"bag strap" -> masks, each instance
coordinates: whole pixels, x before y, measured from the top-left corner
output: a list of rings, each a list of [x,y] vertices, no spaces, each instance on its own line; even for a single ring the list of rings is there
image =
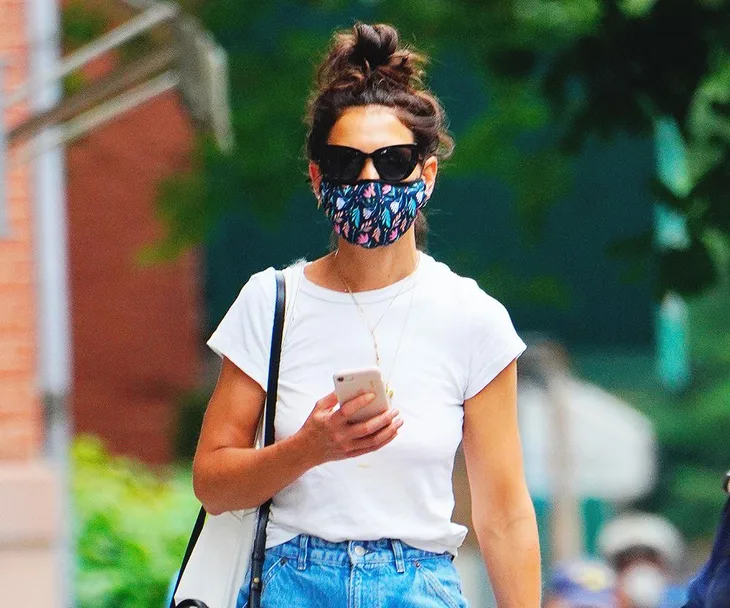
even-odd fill
[[[268,446],[274,444],[274,422],[278,391],[278,385],[285,312],[286,298],[286,286],[283,272],[276,271],[276,300],[271,343],[267,390],[264,420],[264,445]]]
[[[205,508],[201,506],[196,519],[183,559],[172,594],[170,598],[170,604],[169,608],[186,608],[196,605],[189,602],[198,600],[185,600],[178,605],[175,604],[175,598],[181,579],[194,548],[202,531],[206,516]],[[199,608],[208,608],[205,604],[201,602]]]
[[[286,283],[283,271],[276,271],[276,295],[266,396],[263,425],[264,437],[264,446],[273,445],[275,436],[274,429],[275,412],[278,393],[278,382],[285,313],[286,295]],[[259,510],[252,560],[251,608],[259,608],[260,598],[260,583],[265,551],[266,529],[271,500],[268,500]],[[185,569],[205,523],[206,510],[201,506],[188,543],[170,602],[170,608],[185,608],[189,607],[208,608],[205,603],[195,600],[185,600],[176,607],[174,597]],[[256,591],[252,588],[255,574],[259,583]]]
[[[274,444],[274,420],[278,389],[278,383],[283,333],[285,305],[285,282],[283,273],[279,271],[276,276],[277,286],[277,295],[272,337],[264,425],[264,447]],[[269,513],[272,502],[270,498],[259,509],[256,531],[251,562],[251,578],[249,596],[249,608],[259,608],[262,585],[263,566],[265,558],[266,535]]]

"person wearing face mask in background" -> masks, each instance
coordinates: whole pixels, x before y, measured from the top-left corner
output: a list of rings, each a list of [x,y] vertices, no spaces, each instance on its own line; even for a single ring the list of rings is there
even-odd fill
[[[274,268],[252,275],[207,344],[223,359],[222,370],[207,409],[193,465],[193,486],[208,514],[256,507],[272,498],[262,583],[261,607],[463,608],[467,605],[453,560],[467,530],[451,521],[454,504],[452,473],[457,446],[463,444],[472,498],[472,521],[500,608],[538,608],[540,600],[540,558],[536,519],[524,476],[516,410],[516,360],[525,349],[503,305],[483,291],[474,280],[461,277],[423,251],[424,207],[433,195],[439,163],[453,148],[440,102],[423,84],[423,57],[401,43],[393,26],[360,24],[337,35],[320,67],[308,114],[307,152],[313,197],[330,222],[337,239],[332,252],[313,261],[296,263],[283,270],[287,296],[273,446],[253,450],[256,428],[264,405],[276,288]],[[338,405],[332,375],[344,369],[379,367],[390,396],[390,410],[362,422],[350,422],[375,396],[366,394]],[[249,585],[242,580],[238,608],[248,604]]]
[[[600,555],[617,571],[618,584],[629,608],[679,608],[685,604],[686,590],[677,580],[685,555],[685,545],[680,533],[669,521],[658,515],[637,512],[622,515],[609,522],[600,533],[598,543]]]

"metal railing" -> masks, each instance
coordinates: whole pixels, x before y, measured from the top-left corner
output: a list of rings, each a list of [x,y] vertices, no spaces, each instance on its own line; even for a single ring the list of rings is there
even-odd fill
[[[171,90],[178,90],[191,117],[198,127],[211,130],[221,151],[230,152],[234,145],[230,115],[227,54],[192,16],[182,14],[178,6],[170,2],[143,0],[124,0],[142,12],[66,57],[44,79],[30,79],[8,93],[5,88],[3,64],[0,56],[0,238],[7,236],[9,230],[7,212],[7,174],[14,166],[25,163],[42,151],[76,139],[151,99]],[[171,42],[97,80],[83,90],[67,97],[54,106],[8,127],[5,119],[8,109],[21,103],[97,58],[149,30],[167,24],[172,30]]]

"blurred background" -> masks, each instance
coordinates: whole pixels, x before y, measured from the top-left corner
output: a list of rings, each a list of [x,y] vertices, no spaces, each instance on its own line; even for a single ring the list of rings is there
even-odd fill
[[[730,462],[730,4],[722,0],[298,0],[183,2],[179,4],[146,0],[0,0],[0,368],[0,586],[9,605],[162,608],[198,509],[190,484],[190,465],[202,416],[220,365],[203,344],[252,272],[325,253],[329,229],[307,187],[303,120],[309,85],[333,30],[360,20],[394,24],[408,42],[431,55],[429,83],[445,105],[457,144],[454,157],[444,164],[429,212],[429,251],[503,302],[530,347],[521,360],[519,409],[528,479],[538,515],[546,578],[557,561],[580,557],[601,558],[619,573],[637,556],[663,569],[663,592],[645,576],[635,608],[680,605],[682,585],[706,557],[724,498],[718,481]],[[457,560],[468,596],[476,608],[494,605],[472,533]],[[469,501],[463,462],[456,458],[456,519],[469,523]]]

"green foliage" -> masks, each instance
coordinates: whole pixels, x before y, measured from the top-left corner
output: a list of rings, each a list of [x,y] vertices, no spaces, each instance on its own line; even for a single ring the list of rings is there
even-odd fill
[[[108,26],[108,20],[100,9],[87,7],[82,0],[74,0],[62,6],[61,16],[62,47],[66,53],[72,52],[90,42],[104,33]],[[63,89],[65,97],[75,94],[86,86],[87,80],[82,71],[78,70],[65,76],[63,80]]]
[[[203,170],[206,165],[214,162],[212,158],[220,156],[219,171],[227,171],[226,157],[217,152],[210,137],[202,136],[196,139],[192,162],[193,167],[191,171],[176,174],[159,183],[156,207],[157,216],[169,228],[165,240],[147,246],[140,251],[138,260],[143,266],[174,258],[182,252],[203,242],[212,230],[216,220],[223,212],[229,199],[214,197],[210,193],[215,187],[209,173]]]
[[[170,231],[165,240],[146,249],[142,256],[147,262],[174,258],[187,248],[204,242],[223,215],[242,205],[247,205],[264,225],[276,224],[294,193],[303,191],[306,186],[306,164],[302,153],[305,136],[303,115],[313,70],[313,58],[323,51],[329,32],[302,31],[297,23],[278,23],[259,44],[241,44],[237,41],[262,38],[255,29],[264,25],[255,21],[256,15],[262,21],[275,19],[274,11],[263,8],[241,12],[237,4],[230,20],[225,20],[226,8],[220,4],[202,16],[218,28],[220,37],[236,40],[229,53],[232,99],[232,119],[237,149],[230,155],[221,154],[209,137],[200,137],[196,143],[193,166],[190,172],[172,177],[161,184],[157,207],[158,215]]]
[[[691,239],[690,246],[685,250],[664,252],[660,255],[657,292],[659,297],[669,290],[688,295],[703,292],[717,281],[719,261],[713,258],[705,243],[710,232],[719,231],[730,238],[730,199],[727,194],[730,181],[727,165],[730,160],[730,90],[727,85],[730,77],[730,8],[727,2],[710,3],[693,0],[659,0],[627,3],[606,2],[596,29],[588,35],[578,37],[558,49],[542,81],[543,92],[551,104],[555,116],[565,127],[563,142],[567,150],[579,146],[592,131],[607,137],[621,129],[652,135],[658,119],[671,116],[681,128],[688,155],[691,184],[681,196],[659,188],[660,198],[673,206],[686,220]]]
[[[63,91],[65,96],[73,95],[82,89],[87,85],[87,79],[84,74],[78,71],[74,71],[63,78]]]
[[[717,281],[717,270],[707,245],[699,239],[693,238],[690,242],[688,247],[679,249],[669,249],[660,257],[659,272],[659,285],[667,287],[671,287],[673,291],[686,295],[690,295],[702,292]],[[661,290],[658,295],[662,295]]]
[[[68,53],[88,43],[102,35],[108,26],[108,19],[102,10],[97,7],[90,7],[82,0],[73,0],[63,5],[61,16],[61,24],[63,47]]]
[[[78,608],[147,608],[164,605],[171,576],[179,567],[194,519],[197,505],[192,492],[189,472],[158,474],[138,463],[124,458],[109,456],[98,439],[83,437],[77,439],[73,447],[73,507],[78,562],[75,587]]]
[[[730,5],[724,0],[710,3],[697,0],[631,0],[598,2],[575,0],[463,0],[451,2],[440,24],[422,24],[413,3],[390,2],[384,12],[389,19],[418,33],[422,28],[437,50],[446,47],[471,57],[494,96],[490,108],[463,139],[476,138],[478,144],[469,148],[472,166],[502,177],[511,174],[511,183],[519,195],[514,199],[528,236],[536,236],[551,205],[564,191],[570,154],[578,150],[592,133],[608,138],[623,131],[652,137],[657,120],[670,116],[680,125],[688,152],[692,185],[679,203],[693,239],[688,251],[662,253],[656,291],[659,296],[669,290],[685,294],[699,293],[716,282],[718,262],[704,246],[709,230],[718,230],[730,238],[730,161]],[[548,124],[557,125],[561,132],[560,145],[537,153],[513,147],[520,131],[533,132]],[[657,255],[652,247],[637,253],[646,261]],[[530,180],[539,188],[519,191]],[[512,126],[511,134],[499,128],[506,122]],[[521,168],[532,165],[533,173],[525,173]]]
[[[730,320],[730,277],[725,272],[716,285],[704,295],[693,300],[690,304],[692,350],[694,357],[693,384],[685,394],[672,397],[664,393],[650,392],[634,394],[630,400],[641,408],[654,421],[661,449],[661,472],[658,486],[646,506],[662,512],[678,525],[689,538],[712,535],[725,497],[720,488],[721,476],[730,466],[728,439],[730,432]],[[720,248],[716,257],[727,265],[728,251]]]
[[[730,380],[722,380],[701,390],[687,398],[670,413],[657,422],[658,430],[663,439],[664,445],[676,458],[695,463],[726,463],[728,458],[726,433],[730,430]],[[702,437],[703,441],[697,441],[697,437]],[[720,469],[726,468],[719,464]],[[714,437],[719,441],[712,441]]]
[[[63,4],[61,11],[61,29],[62,45],[65,54],[69,54],[98,39],[110,29],[115,23],[111,16],[112,10],[106,5],[90,5],[83,0],[72,0]],[[122,63],[126,63],[138,58],[151,51],[154,46],[153,36],[149,32],[145,32],[138,35],[120,46],[116,52]],[[63,79],[64,96],[70,96],[82,90],[87,84],[87,79],[82,69],[71,73]]]
[[[672,521],[678,523],[685,536],[690,539],[705,537],[710,538],[715,532],[726,496],[721,490],[722,471],[714,470],[705,466],[691,465],[681,465],[672,471],[669,481],[666,487],[667,495],[662,510],[663,514]]]

